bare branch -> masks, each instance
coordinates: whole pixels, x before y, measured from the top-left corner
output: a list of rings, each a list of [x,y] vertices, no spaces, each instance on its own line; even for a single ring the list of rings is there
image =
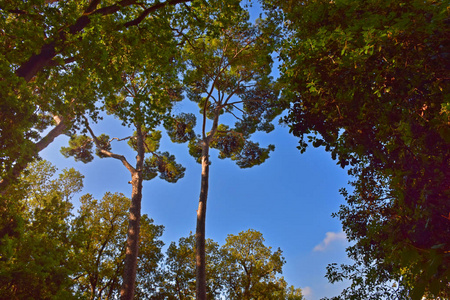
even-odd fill
[[[129,137],[121,138],[122,139],[115,137],[109,140],[108,144],[109,144],[114,140],[116,140],[120,142],[121,141],[127,140],[133,138],[133,136],[127,136]]]
[[[229,108],[225,107],[224,109],[229,113],[235,117],[237,119],[243,121],[243,119],[235,115]],[[241,111],[242,111],[242,110],[236,107],[235,108],[237,109]]]

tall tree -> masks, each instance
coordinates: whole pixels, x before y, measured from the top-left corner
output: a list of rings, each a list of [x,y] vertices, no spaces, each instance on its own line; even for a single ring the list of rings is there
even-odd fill
[[[6,227],[0,228],[0,294],[2,299],[46,299],[55,298],[78,299],[71,276],[78,271],[78,258],[76,249],[80,246],[80,237],[78,233],[72,230],[70,223],[72,216],[71,211],[73,207],[70,201],[74,194],[80,191],[82,187],[82,175],[73,169],[66,169],[56,176],[56,168],[47,161],[41,161],[30,164],[20,183],[13,186],[13,190],[17,191],[16,195],[10,194],[10,199],[14,200],[19,209],[15,211],[16,215],[6,214]],[[8,222],[13,216],[16,224],[11,227]],[[2,214],[2,222],[5,216]]]
[[[121,93],[105,100],[105,110],[119,119],[126,125],[134,127],[135,132],[129,136],[121,139],[117,138],[110,139],[110,137],[104,134],[97,136],[92,129],[86,116],[84,121],[85,130],[91,135],[73,135],[68,146],[61,149],[63,156],[74,156],[76,160],[80,160],[86,163],[93,159],[92,149],[95,144],[97,156],[102,157],[108,157],[120,160],[125,167],[130,172],[132,189],[127,244],[127,254],[124,269],[122,299],[133,299],[138,255],[139,228],[141,214],[142,184],[143,180],[150,180],[160,174],[160,178],[170,182],[175,182],[184,176],[184,168],[175,162],[175,157],[167,152],[158,152],[161,133],[155,129],[162,121],[170,110],[174,102],[180,99],[179,92],[176,88],[177,81],[176,76],[176,69],[167,56],[172,52],[166,52],[159,57],[164,61],[148,61],[145,69],[128,74],[122,74],[124,85]],[[136,166],[131,165],[125,156],[112,152],[112,140],[127,141],[130,146],[136,153]],[[152,155],[146,158],[145,154]]]
[[[59,135],[70,129],[76,116],[88,112],[96,118],[95,103],[98,98],[108,96],[122,86],[121,72],[128,67],[130,57],[139,56],[144,62],[155,42],[166,38],[167,21],[175,14],[187,15],[190,9],[175,9],[191,0],[145,1],[128,0],[118,1],[54,1],[40,0],[23,2],[14,0],[2,3],[0,13],[1,74],[0,91],[0,190],[3,195],[10,181],[19,176],[21,172],[33,158]],[[42,136],[41,131],[51,128]]]
[[[206,299],[205,240],[206,207],[209,184],[210,148],[219,149],[219,159],[231,158],[242,168],[248,168],[263,163],[269,156],[269,152],[275,149],[271,144],[266,148],[261,148],[258,143],[250,141],[251,136],[256,130],[268,132],[274,128],[271,122],[281,110],[274,103],[279,95],[270,75],[272,62],[271,55],[275,42],[272,24],[259,19],[258,24],[253,25],[248,22],[248,12],[237,6],[230,26],[221,29],[214,35],[208,34],[187,42],[185,46],[185,57],[188,63],[185,79],[187,97],[199,105],[201,117],[201,134],[196,136],[194,132],[196,121],[195,115],[190,113],[181,114],[165,124],[172,141],[182,143],[189,141],[189,152],[202,165],[201,178],[201,188],[197,213],[196,241],[197,259],[197,299]],[[219,122],[220,117],[226,113],[237,120],[234,128]]]
[[[144,114],[147,108],[151,107],[152,102],[164,101],[164,99],[151,97],[156,95],[141,94],[142,90],[130,82],[131,86],[127,88],[119,102],[121,107],[119,110],[115,105],[107,107],[112,111],[126,124],[134,125],[135,131],[133,135],[122,139],[116,138],[111,139],[106,135],[96,136],[89,124],[86,117],[85,126],[91,137],[84,135],[73,135],[69,147],[63,147],[61,151],[66,156],[74,156],[76,160],[80,160],[86,163],[93,159],[92,148],[95,143],[97,155],[101,157],[108,157],[120,160],[125,167],[130,172],[131,178],[130,183],[132,187],[127,240],[126,253],[121,294],[121,299],[133,299],[135,287],[139,246],[142,192],[142,180],[150,180],[160,174],[160,178],[170,182],[175,182],[184,176],[184,168],[175,162],[175,157],[167,152],[158,152],[161,132],[152,129],[158,122],[157,112],[153,112],[156,119],[152,118],[151,112]],[[136,163],[133,167],[124,156],[111,151],[111,143],[114,139],[121,141],[127,140],[129,145],[136,151]],[[128,112],[121,116],[123,106],[131,108]],[[171,96],[168,92],[165,96],[169,101],[166,105],[170,106]],[[146,153],[152,156],[145,158]],[[166,110],[161,107],[162,112]]]
[[[423,297],[449,297],[450,259],[450,244],[448,238],[450,231],[450,212],[449,189],[450,168],[449,85],[448,75],[449,63],[449,14],[447,1],[305,1],[299,6],[290,1],[273,0],[273,6],[281,9],[279,19],[285,21],[288,37],[281,52],[284,62],[282,67],[285,96],[293,102],[286,122],[290,124],[292,133],[300,138],[299,148],[304,151],[309,140],[315,147],[324,146],[342,167],[350,165],[349,174],[355,177],[353,194],[342,191],[348,203],[336,215],[341,219],[348,238],[356,243],[348,249],[348,255],[355,260],[354,266],[330,266],[328,276],[332,282],[347,278],[352,280],[352,285],[341,294],[344,299],[374,299],[400,297],[419,299]]]

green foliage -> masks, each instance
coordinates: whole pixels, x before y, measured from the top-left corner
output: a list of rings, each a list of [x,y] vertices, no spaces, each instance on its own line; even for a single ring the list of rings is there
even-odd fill
[[[111,151],[112,148],[110,142],[110,138],[108,135],[102,134],[101,135],[97,137],[98,141],[99,147],[96,148],[96,155],[100,157],[101,158],[103,158],[108,157],[100,151],[101,149],[109,151]],[[65,157],[67,157],[66,155]],[[70,146],[70,143],[69,144]]]
[[[198,163],[201,163],[202,153],[202,141],[198,137],[189,141],[188,145],[189,153]]]
[[[335,215],[342,220],[347,236],[356,244],[348,249],[349,256],[355,260],[355,265],[330,268],[328,275],[331,281],[351,278],[352,286],[343,292],[342,299],[373,299],[403,297],[418,299],[422,297],[448,297],[450,292],[448,284],[450,260],[448,236],[450,232],[446,217],[450,211],[448,181],[450,172],[448,131],[449,121],[447,110],[449,87],[446,77],[448,66],[448,49],[449,15],[446,1],[306,1],[301,5],[275,0],[283,14],[276,17],[285,20],[287,38],[281,51],[284,92],[284,97],[292,102],[289,114],[284,121],[290,125],[292,133],[300,138],[299,150],[304,151],[310,141],[314,147],[324,146],[342,167],[350,166],[349,174],[355,177],[352,194],[342,191],[348,203]]]
[[[255,143],[249,140],[245,139],[243,133],[228,130],[228,126],[220,124],[217,129],[217,132],[211,142],[210,147],[219,150],[219,158],[221,159],[230,158],[235,161],[238,166],[242,168],[249,168],[262,163],[269,157],[269,153],[275,149],[274,145],[269,145],[268,148],[261,148],[258,143]]]
[[[167,250],[164,266],[165,266],[163,286],[164,294],[169,299],[189,299],[195,297],[195,271],[196,267],[195,258],[195,237],[192,233],[188,238],[180,238],[178,245],[174,242],[171,243]],[[207,299],[217,299],[221,291],[221,274],[220,265],[221,257],[218,244],[208,238],[206,241],[207,273]]]
[[[224,258],[223,265],[227,299],[282,299],[282,296],[285,291],[285,281],[275,276],[282,272],[282,267],[285,262],[280,249],[272,251],[271,247],[264,246],[264,239],[261,233],[251,229],[236,235],[227,235],[226,244],[221,248]]]
[[[95,158],[92,154],[92,150],[93,144],[92,139],[85,135],[71,135],[69,142],[69,147],[62,147],[60,151],[62,155],[67,158],[73,156],[76,161],[80,161],[84,163],[90,162]]]
[[[237,161],[237,165],[242,168],[248,168],[257,165],[261,164],[269,157],[269,153],[275,149],[275,145],[270,145],[266,148],[261,148],[258,143],[250,142],[252,141],[247,141],[244,146],[241,152],[240,152],[234,157],[232,159]]]
[[[230,131],[228,126],[219,123],[216,133],[213,138],[210,145],[211,147],[219,150],[219,159],[229,158],[233,156],[233,154],[241,152],[241,151],[244,146],[245,140],[242,135],[234,131]]]
[[[185,44],[184,55],[188,66],[184,75],[185,90],[189,99],[197,103],[203,116],[203,125],[201,138],[197,140],[194,129],[196,123],[194,115],[184,113],[174,117],[173,121],[165,125],[173,142],[181,143],[189,141],[189,153],[200,162],[202,145],[218,149],[220,159],[231,158],[238,161],[239,166],[249,167],[263,162],[273,147],[257,151],[244,151],[244,148],[253,148],[259,144],[246,142],[255,131],[261,131],[270,132],[273,128],[272,120],[283,110],[277,103],[278,95],[278,89],[270,76],[271,68],[273,62],[270,55],[274,49],[276,38],[276,31],[269,31],[270,23],[261,19],[256,25],[249,24],[247,12],[237,7],[228,27],[212,34],[206,32]],[[233,129],[228,125],[218,123],[219,118],[226,113],[237,120]],[[210,131],[206,132],[207,119],[212,120]],[[252,156],[245,156],[251,152]],[[258,151],[262,156],[257,156]],[[215,20],[211,18],[208,22]]]
[[[206,239],[207,285],[207,299],[217,299],[221,297],[228,299],[270,299],[303,300],[301,289],[296,289],[292,286],[288,287],[283,278],[278,276],[285,261],[281,254],[281,250],[272,251],[271,247],[264,246],[264,240],[260,232],[253,230],[249,230],[235,235],[229,235],[225,244],[221,247],[211,239]],[[178,243],[172,242],[167,250],[161,291],[159,295],[165,299],[190,299],[195,297],[195,271],[196,267],[195,252],[195,237],[192,233],[189,237],[181,238]]]
[[[160,178],[169,182],[174,183],[180,179],[184,177],[185,168],[181,165],[175,162],[175,155],[170,155],[167,151],[162,153],[155,154],[151,157],[146,159],[144,165],[144,180],[148,180],[154,178],[159,172]]]
[[[0,292],[2,298],[15,299],[45,299],[56,298],[77,299],[73,286],[72,276],[78,269],[76,250],[80,243],[78,234],[70,225],[72,205],[69,201],[73,195],[81,190],[83,176],[72,169],[66,170],[59,174],[59,178],[53,178],[56,168],[46,161],[39,161],[30,165],[26,173],[15,187],[16,191],[27,191],[16,194],[9,194],[10,199],[14,199],[17,205],[8,207],[16,210],[10,211],[7,226],[1,228],[0,245]]]
[[[100,201],[87,194],[80,198],[81,205],[76,215],[72,214],[73,207],[70,201],[75,194],[81,191],[83,175],[73,169],[64,170],[56,176],[56,168],[47,161],[38,161],[30,165],[18,184],[12,189],[17,193],[7,195],[15,202],[2,201],[2,216],[0,231],[0,294],[2,299],[102,299],[119,296],[124,259],[128,224],[128,209],[130,205],[130,199],[119,193],[106,193]],[[152,220],[143,214],[140,226],[140,254],[139,258],[136,295],[141,299],[148,299],[155,294],[161,278],[158,265],[163,256],[161,250],[163,243],[160,239],[163,231],[163,226],[154,225]]]
[[[162,136],[161,131],[157,130],[153,130],[151,131],[145,128],[142,128],[141,131],[143,136],[145,152],[148,153],[153,153],[159,149],[160,144],[160,140]],[[135,130],[132,137],[128,140],[128,145],[135,151],[137,151],[137,134]]]
[[[80,267],[78,272],[74,274],[76,290],[84,297],[91,299],[103,299],[119,296],[127,236],[128,220],[128,209],[130,205],[130,199],[119,193],[112,193],[107,192],[100,201],[87,194],[80,198],[81,205],[78,211],[78,216],[72,221],[74,228],[82,238],[82,244],[76,249],[79,254],[77,263]],[[142,300],[155,289],[155,281],[157,277],[157,266],[162,257],[161,249],[164,244],[159,239],[163,231],[163,226],[154,225],[152,220],[143,214],[141,221],[140,232],[140,258],[138,266],[137,294]]]
[[[179,115],[172,117],[174,118],[167,119],[164,125],[170,138],[172,142],[177,143],[184,143],[189,141],[195,138],[194,128],[196,125],[196,119],[194,114],[188,113],[180,113]]]
[[[79,115],[88,114],[95,120],[98,116],[97,99],[103,99],[128,125],[130,114],[122,112],[133,111],[133,104],[126,103],[126,99],[118,96],[118,91],[127,88],[123,79],[124,74],[133,74],[138,68],[141,73],[150,73],[156,83],[151,89],[151,96],[143,97],[143,122],[151,123],[157,118],[160,104],[179,97],[176,73],[178,69],[179,56],[176,50],[177,41],[174,36],[174,28],[190,25],[190,7],[177,5],[181,3],[198,2],[186,0],[161,2],[149,0],[143,3],[134,1],[122,2],[118,5],[111,1],[94,2],[80,1],[38,1],[26,2],[13,0],[3,3],[0,13],[0,27],[2,31],[0,38],[0,77],[4,79],[0,83],[1,98],[0,111],[0,175],[2,179],[17,176],[16,168],[22,169],[38,154],[37,143],[42,137],[40,132],[54,125],[49,121],[52,116],[62,117],[69,130]],[[165,81],[170,76],[173,84],[161,86],[157,81]]]

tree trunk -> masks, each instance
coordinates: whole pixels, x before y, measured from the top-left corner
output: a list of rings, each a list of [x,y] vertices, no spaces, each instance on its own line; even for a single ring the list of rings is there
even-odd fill
[[[121,300],[133,300],[134,296],[139,246],[140,223],[141,213],[142,187],[142,172],[145,152],[144,147],[143,135],[141,129],[141,124],[137,122],[136,127],[137,146],[136,169],[132,174],[132,178],[131,182],[132,186],[132,192],[127,239],[126,254],[124,266],[123,281],[120,293],[121,295]]]
[[[121,300],[132,300],[134,296],[137,266],[137,262],[139,247],[140,220],[141,216],[142,183],[140,172],[136,172],[132,177],[132,195],[129,218],[129,223],[127,239],[125,263],[124,266],[123,281],[120,294],[121,294]]]
[[[206,260],[205,235],[206,213],[206,208],[208,192],[209,170],[209,143],[205,142],[202,146],[202,165],[201,184],[201,188],[197,213],[196,242],[196,300],[206,300]]]

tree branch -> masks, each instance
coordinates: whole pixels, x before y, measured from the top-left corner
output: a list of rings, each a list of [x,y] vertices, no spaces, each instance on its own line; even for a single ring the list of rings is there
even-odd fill
[[[165,6],[170,5],[175,5],[177,4],[190,2],[192,0],[173,0],[163,3],[157,3],[150,7],[144,10],[142,14],[137,18],[124,24],[126,28],[140,24],[150,13],[155,11]]]
[[[129,163],[123,155],[119,155],[109,151],[102,148],[100,142],[89,125],[88,119],[84,116],[83,117],[85,121],[85,125],[90,134],[91,135],[96,146],[99,151],[106,156],[114,158],[120,160],[127,169],[133,174],[138,171],[130,164]]]

